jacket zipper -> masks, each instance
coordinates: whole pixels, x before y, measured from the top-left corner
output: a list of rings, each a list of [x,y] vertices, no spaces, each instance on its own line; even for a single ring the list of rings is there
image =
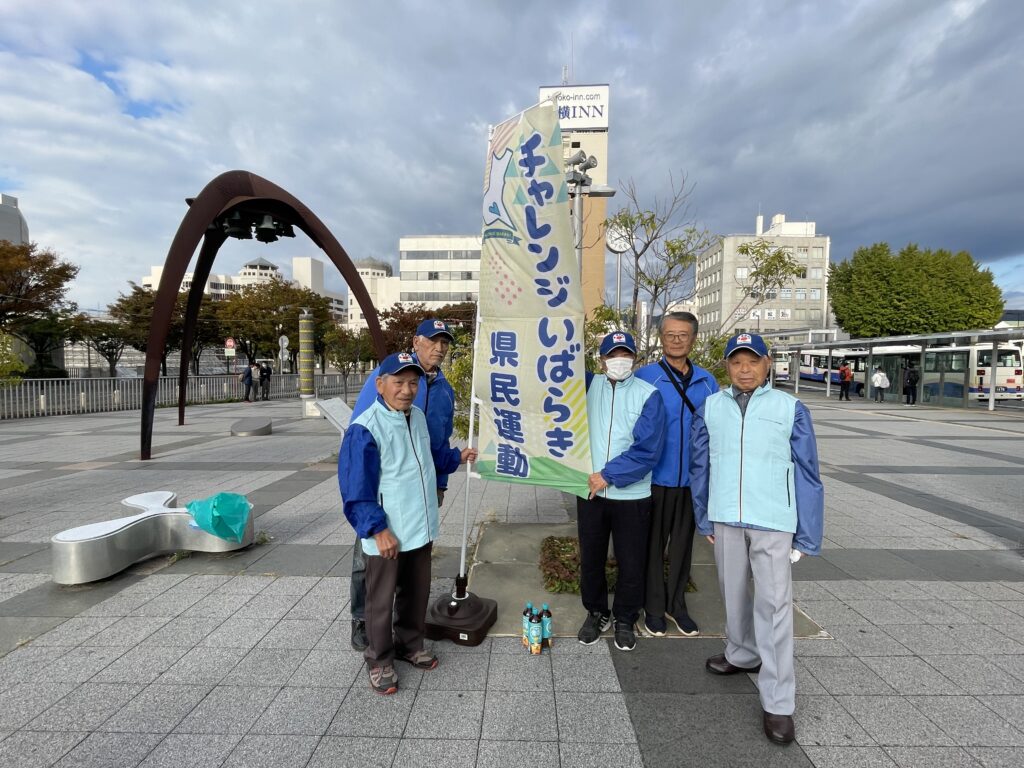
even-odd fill
[[[786,482],[787,498],[787,507],[791,506],[792,502],[791,501],[791,496],[789,486],[790,474],[791,470],[787,468]]]
[[[744,409],[740,408],[741,412],[740,454],[739,487],[739,522],[743,522],[743,510],[742,506],[743,496],[743,476],[744,456],[743,457],[744,448],[745,414]],[[749,399],[747,404],[748,408],[750,404]],[[737,401],[737,407],[740,407]]]
[[[607,465],[610,455],[610,444],[612,433],[612,426],[614,422],[614,409],[616,389],[615,385],[611,384],[612,393],[610,409],[608,435],[606,443],[606,456],[604,464]],[[607,489],[601,492],[607,499]]]
[[[425,485],[423,481],[423,473],[422,466],[416,448],[411,429],[411,413],[407,419],[407,429],[409,434],[411,447],[419,469],[419,476],[424,499],[425,521],[428,538],[430,534],[429,521],[429,502],[427,498]]]

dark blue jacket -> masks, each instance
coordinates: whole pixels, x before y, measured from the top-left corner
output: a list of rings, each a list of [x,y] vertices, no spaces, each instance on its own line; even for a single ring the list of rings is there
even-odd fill
[[[667,416],[665,441],[663,450],[653,472],[652,484],[665,487],[689,487],[690,443],[690,433],[693,414],[683,401],[664,369],[659,363],[652,363],[638,369],[634,375],[656,387],[661,394]],[[718,383],[709,372],[690,361],[692,372],[686,392],[687,399],[691,402],[695,410],[700,408],[707,397],[720,389]],[[669,366],[675,376],[679,374]]]
[[[450,440],[453,430],[453,423],[455,399],[454,391],[439,367],[437,375],[428,386],[426,376],[420,378],[420,383],[414,405],[424,412],[426,418],[432,454],[437,455],[450,447]],[[357,400],[353,410],[352,419],[356,418],[369,408],[377,399],[376,381],[380,367],[371,371]],[[437,488],[446,490],[448,483],[448,473],[440,466],[436,466]]]

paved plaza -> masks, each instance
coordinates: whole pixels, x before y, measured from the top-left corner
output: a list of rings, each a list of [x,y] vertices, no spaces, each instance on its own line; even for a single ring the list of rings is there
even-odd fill
[[[571,639],[584,613],[560,613],[554,650],[539,657],[525,655],[516,637],[490,637],[476,649],[437,643],[440,667],[426,674],[399,663],[400,691],[389,698],[371,693],[360,654],[349,648],[348,594],[352,532],[341,514],[335,472],[338,434],[326,421],[300,419],[298,401],[192,407],[182,428],[171,408],[157,411],[152,462],[138,461],[139,419],[137,412],[0,422],[0,766],[449,766],[951,766],[1024,765],[1024,419],[1013,414],[826,401],[819,393],[803,393],[815,421],[827,494],[824,554],[794,566],[796,603],[823,630],[821,637],[797,639],[797,743],[781,748],[764,740],[753,677],[716,678],[703,671],[703,659],[722,650],[720,638],[641,638],[634,653],[620,653],[606,640],[587,648]],[[256,529],[270,539],[236,554],[154,558],[97,584],[63,588],[50,581],[49,537],[65,528],[124,515],[120,499],[150,489],[175,491],[181,504],[224,490],[246,494],[255,507]],[[471,537],[500,537],[507,523],[571,523],[575,501],[551,490],[474,481],[470,485]],[[465,496],[464,473],[452,477],[434,561],[435,594],[449,589],[457,567]],[[273,417],[272,436],[229,437],[232,421],[253,414]]]

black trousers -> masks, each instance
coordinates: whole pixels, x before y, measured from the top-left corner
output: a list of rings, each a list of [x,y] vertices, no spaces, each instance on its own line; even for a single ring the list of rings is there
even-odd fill
[[[904,388],[905,402],[909,405],[915,405],[917,397],[917,386],[906,385]]]
[[[660,617],[667,613],[677,616],[687,614],[686,599],[686,590],[690,575],[695,527],[691,493],[689,487],[667,487],[652,485],[652,508],[648,538],[646,580],[645,613],[650,616]],[[664,561],[666,554],[670,563],[667,581],[664,570]]]
[[[841,401],[845,398],[848,402],[850,399],[849,395],[851,382],[849,381],[840,381],[840,393],[839,400]]]
[[[363,656],[370,668],[392,663],[397,653],[404,655],[422,650],[425,633],[426,613],[430,591],[432,542],[417,549],[399,553],[397,559],[388,559],[378,556],[365,555],[366,569],[366,597],[365,614],[368,644]]]
[[[612,612],[616,621],[636,622],[643,604],[648,530],[652,507],[651,497],[637,500],[613,500],[598,496],[591,500],[577,499],[578,532],[581,556],[580,579],[582,602],[587,611],[608,612],[608,588],[605,571],[610,536],[614,544],[615,558],[618,565],[618,580],[615,588]]]

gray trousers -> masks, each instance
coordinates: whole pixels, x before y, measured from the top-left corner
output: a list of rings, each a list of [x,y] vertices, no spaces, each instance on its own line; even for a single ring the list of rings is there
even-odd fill
[[[791,533],[755,530],[715,523],[715,555],[720,587],[726,611],[726,660],[739,667],[761,667],[757,682],[763,710],[772,714],[792,715],[795,710],[795,677],[791,564],[789,560],[793,537]],[[749,582],[753,575],[753,595]]]
[[[428,601],[431,583],[431,562],[432,542],[417,549],[399,552],[397,559],[386,559],[380,556],[364,555],[365,562],[366,594],[365,616],[368,642],[364,655],[368,668],[391,664],[397,654],[407,656],[423,649]]]

